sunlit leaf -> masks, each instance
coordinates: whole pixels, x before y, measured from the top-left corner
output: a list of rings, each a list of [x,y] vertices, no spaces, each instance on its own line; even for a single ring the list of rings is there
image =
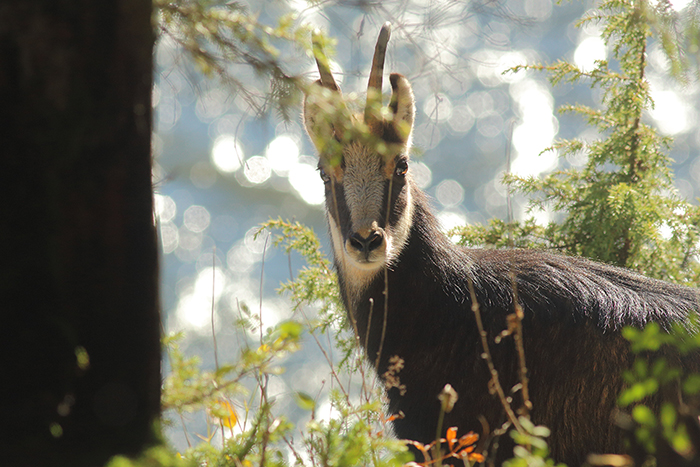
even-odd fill
[[[700,374],[692,374],[687,377],[683,383],[683,390],[686,394],[691,395],[697,395],[700,391]]]
[[[677,415],[676,408],[671,403],[667,402],[662,405],[659,415],[659,419],[663,427],[668,428],[672,428],[676,425]]]
[[[457,432],[457,427],[451,427],[447,429],[446,436],[446,440],[448,443],[450,450],[452,450],[455,443],[456,436]]]
[[[459,440],[459,445],[462,446],[466,446],[471,445],[477,442],[479,438],[479,435],[473,432],[469,432],[461,437]]]
[[[671,443],[674,449],[687,457],[692,453],[693,446],[688,435],[686,427],[682,424],[671,436]]]
[[[237,421],[237,416],[234,408],[231,403],[227,400],[222,400],[220,403],[227,412],[227,416],[221,418],[222,423],[229,429],[233,429]]]
[[[315,410],[315,400],[309,395],[302,392],[297,392],[294,394],[294,398],[298,406],[304,410],[311,411]]]
[[[226,427],[230,429],[233,429],[237,421],[237,415],[234,407],[227,399],[218,399],[215,403],[208,407],[208,413],[213,417],[217,419]]]
[[[75,348],[76,363],[79,369],[84,371],[88,369],[90,365],[90,358],[88,352],[83,346],[79,346]]]
[[[641,382],[636,383],[622,393],[618,399],[618,402],[620,406],[624,407],[636,402],[643,400],[644,398],[653,394],[658,390],[659,384],[657,380],[653,379],[648,379]]]
[[[634,420],[640,424],[652,427],[656,425],[656,419],[652,410],[648,407],[644,405],[638,405],[633,408],[632,412],[632,416]]]
[[[279,333],[279,337],[284,340],[288,340],[297,341],[300,337],[303,332],[303,328],[302,324],[295,321],[286,321],[279,324],[276,331]]]

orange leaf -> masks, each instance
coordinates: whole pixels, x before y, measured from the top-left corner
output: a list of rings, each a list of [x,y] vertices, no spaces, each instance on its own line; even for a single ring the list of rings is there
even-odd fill
[[[459,440],[459,444],[460,446],[464,446],[471,445],[477,442],[479,438],[478,434],[476,434],[473,432],[469,432],[461,437]]]
[[[405,440],[406,443],[412,445],[418,449],[423,453],[426,454],[428,453],[428,449],[426,449],[425,445],[419,442],[410,440]]]
[[[393,414],[387,418],[381,417],[384,418],[384,423],[392,422],[393,421],[399,419],[403,419],[405,416],[403,412],[401,411],[397,412],[399,413]]]
[[[446,437],[446,441],[448,442],[450,450],[452,450],[455,443],[455,440],[457,432],[457,427],[451,427],[447,429]]]

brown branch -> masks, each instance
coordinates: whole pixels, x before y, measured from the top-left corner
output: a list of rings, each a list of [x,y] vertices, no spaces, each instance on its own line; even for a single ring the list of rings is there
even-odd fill
[[[506,397],[498,377],[498,373],[493,362],[488,343],[486,331],[484,329],[480,311],[480,307],[476,297],[473,282],[468,275],[469,290],[472,304],[471,309],[475,316],[476,321],[481,340],[483,351],[484,349],[483,357],[487,363],[491,377],[491,382],[493,387],[497,393],[500,401],[509,419],[519,433],[524,431],[518,419]]]
[[[527,374],[523,337],[523,332],[522,321],[524,314],[522,307],[519,302],[517,290],[517,285],[515,279],[515,275],[511,273],[515,313],[515,333],[513,336],[516,346],[519,362],[519,369],[521,385],[521,390],[523,401],[523,405],[519,411],[520,415],[527,416],[532,408],[532,404],[529,398],[529,380]]]

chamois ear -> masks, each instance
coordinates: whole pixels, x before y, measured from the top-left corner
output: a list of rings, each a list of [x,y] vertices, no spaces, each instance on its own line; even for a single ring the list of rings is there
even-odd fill
[[[388,122],[393,134],[391,139],[395,139],[395,142],[403,144],[405,146],[410,146],[412,134],[415,111],[415,100],[412,88],[409,82],[403,75],[393,72],[390,76],[390,81],[392,89],[392,94],[389,107],[392,114],[392,119]],[[385,132],[385,139],[389,136]]]
[[[305,128],[321,157],[328,153],[329,146],[342,139],[343,127],[338,124],[345,108],[342,98],[342,93],[333,76],[329,66],[328,60],[324,52],[319,32],[315,30],[312,34],[312,50],[321,78],[306,88],[303,108],[303,119]]]
[[[318,151],[321,155],[327,152],[329,145],[342,139],[342,128],[338,128],[332,123],[338,119],[338,107],[342,105],[342,98],[339,90],[331,89],[319,80],[318,80],[307,87],[303,105],[303,120],[306,131]]]
[[[317,80],[309,86],[304,98],[303,107],[303,120],[306,131],[313,143],[318,149],[318,143],[324,138],[328,138],[332,137],[332,126],[326,117],[324,118],[323,108],[329,106],[328,100],[324,98],[324,94],[329,93],[329,90],[323,86],[321,80]]]

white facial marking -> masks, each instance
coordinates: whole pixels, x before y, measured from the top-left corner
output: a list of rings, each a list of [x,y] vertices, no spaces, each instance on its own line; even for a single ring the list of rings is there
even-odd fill
[[[380,270],[375,267],[370,269],[366,269],[362,267],[348,255],[345,249],[345,244],[342,233],[332,216],[327,214],[331,234],[331,238],[338,267],[345,280],[346,290],[349,299],[351,303],[356,304],[360,294],[369,284],[374,277]]]

